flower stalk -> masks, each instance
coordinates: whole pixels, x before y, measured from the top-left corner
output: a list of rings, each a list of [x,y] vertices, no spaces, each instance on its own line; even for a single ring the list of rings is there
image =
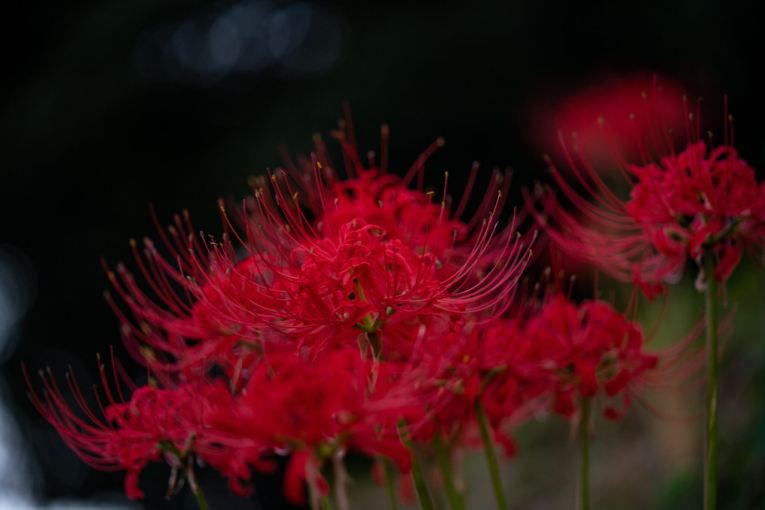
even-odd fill
[[[333,474],[334,473],[335,496],[338,510],[350,510],[350,504],[347,489],[348,474],[346,472],[343,460],[344,453],[340,450],[339,450],[332,455]]]
[[[590,457],[589,452],[590,434],[591,398],[582,398],[582,412],[580,426],[580,446],[581,450],[580,481],[580,501],[579,510],[590,510],[590,496],[589,477]]]
[[[390,510],[399,510],[399,509],[396,497],[396,492],[389,464],[386,458],[382,456],[378,456],[377,461],[383,480],[389,502]]]
[[[203,492],[200,486],[195,483],[192,487],[192,491],[194,495],[195,499],[200,510],[211,510],[207,502]],[[193,479],[193,472],[190,471],[188,475],[190,481]]]
[[[401,419],[398,425],[398,429],[401,440],[410,452],[411,456],[411,470],[416,492],[417,492],[421,510],[436,510],[431,497],[420,465],[414,450],[414,446],[408,431],[405,420]]]
[[[475,401],[475,413],[479,426],[493,488],[497,502],[497,506],[498,510],[507,510],[504,493],[501,482],[498,464],[485,412],[479,400]]]
[[[716,291],[714,253],[712,247],[708,246],[704,252],[706,280],[706,291],[705,295],[706,307],[706,338],[707,360],[707,385],[705,443],[704,488],[704,510],[715,510],[717,497],[717,389],[718,363]]]
[[[465,510],[465,504],[462,496],[455,486],[451,463],[449,457],[449,452],[441,437],[440,432],[437,432],[434,436],[432,444],[434,452],[438,462],[447,496],[450,506],[452,510]]]

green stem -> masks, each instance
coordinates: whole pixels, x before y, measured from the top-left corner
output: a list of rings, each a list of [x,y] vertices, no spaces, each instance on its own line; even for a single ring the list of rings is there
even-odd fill
[[[211,510],[202,491],[201,487],[197,486],[196,490],[191,492],[193,492],[198,506],[200,510]]]
[[[582,413],[580,425],[581,453],[580,494],[580,505],[579,510],[589,510],[590,506],[589,467],[589,454],[590,432],[589,428],[590,422],[590,414],[591,400],[588,398],[582,398]]]
[[[402,418],[398,425],[399,434],[403,444],[407,447],[410,452],[411,458],[411,470],[415,488],[419,499],[421,510],[435,510],[425,479],[414,450],[414,446],[407,429],[406,422]]]
[[[718,365],[716,290],[714,255],[711,247],[707,247],[705,251],[706,303],[706,337],[707,359],[707,389],[706,412],[705,447],[704,494],[704,510],[715,510],[717,499],[717,387]]]
[[[475,413],[479,426],[489,469],[491,479],[497,502],[497,506],[499,510],[507,510],[504,493],[501,482],[498,465],[491,437],[491,433],[484,410],[479,400],[475,401]]]
[[[446,447],[441,439],[440,431],[437,431],[433,440],[433,449],[439,465],[450,506],[454,510],[465,510],[465,504],[461,495],[454,484],[453,474],[448,452]]]
[[[324,496],[320,498],[320,502],[323,509],[324,510],[333,510],[333,506],[328,496]]]
[[[393,478],[389,468],[388,462],[386,458],[378,455],[377,460],[383,479],[390,506],[390,510],[399,510],[396,495],[396,490],[393,482]]]

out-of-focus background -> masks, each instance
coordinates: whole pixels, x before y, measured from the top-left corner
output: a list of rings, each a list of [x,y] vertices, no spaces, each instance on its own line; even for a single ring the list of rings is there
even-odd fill
[[[98,473],[85,466],[31,408],[19,364],[25,363],[32,371],[49,366],[59,379],[70,364],[86,388],[99,377],[95,355],[113,346],[133,377],[143,377],[121,348],[117,322],[101,296],[107,283],[98,256],[113,262],[131,258],[128,240],[155,233],[147,205],[153,203],[163,225],[185,207],[204,232],[220,232],[216,198],[240,199],[249,192],[248,177],[280,164],[278,146],[284,142],[292,154],[310,151],[313,132],[329,133],[342,113],[342,100],[350,101],[360,150],[378,150],[381,123],[391,125],[391,168],[402,174],[433,139],[444,135],[447,145],[428,162],[428,182],[441,186],[444,170],[464,181],[474,159],[483,163],[478,185],[488,182],[492,166],[515,168],[511,202],[521,205],[521,189],[537,180],[548,181],[541,153],[556,154],[556,129],[593,135],[597,116],[604,113],[618,130],[658,73],[667,101],[677,105],[684,90],[694,104],[701,95],[703,129],[722,134],[723,94],[728,94],[739,151],[762,175],[765,168],[765,111],[761,83],[755,79],[765,38],[753,7],[744,2],[665,0],[595,3],[529,1],[401,3],[243,0],[201,1],[92,0],[80,2],[4,1],[0,11],[0,253],[0,508],[195,508],[187,489],[165,502],[168,468],[153,465],[140,477],[148,498],[130,503],[122,494],[123,473]],[[698,509],[701,505],[699,388],[692,385],[636,405],[622,423],[597,422],[594,446],[593,496],[596,509]],[[745,261],[727,287],[728,304],[737,314],[722,361],[720,509],[765,509],[765,306],[760,296],[765,277]],[[519,455],[503,467],[513,509],[571,509],[574,505],[576,451],[564,420],[551,417],[518,430]],[[685,335],[697,320],[702,304],[690,277],[675,286],[656,346],[668,345]],[[467,456],[465,473],[471,508],[492,508],[486,470],[480,456]],[[370,482],[366,463],[351,461],[356,508],[384,508],[383,492]],[[203,470],[201,479],[213,508],[259,508],[257,502],[228,496],[223,480]],[[255,478],[262,509],[282,508],[278,475]],[[658,314],[657,305],[641,305],[641,316],[650,324]],[[582,274],[577,292],[589,293],[588,274]],[[571,109],[572,97],[592,108]]]

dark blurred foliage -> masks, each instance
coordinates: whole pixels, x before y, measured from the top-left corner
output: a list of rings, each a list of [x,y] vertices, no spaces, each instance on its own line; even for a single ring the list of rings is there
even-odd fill
[[[400,3],[340,2],[272,3],[271,12],[313,10],[305,48],[281,50],[304,52],[291,60],[252,66],[246,71],[203,63],[191,70],[162,56],[174,34],[185,22],[204,29],[237,6],[264,2],[109,0],[73,2],[15,0],[0,5],[0,64],[5,77],[0,83],[0,239],[25,255],[35,270],[37,297],[17,333],[17,351],[4,359],[2,371],[43,470],[45,496],[89,496],[100,490],[120,491],[123,475],[84,471],[27,403],[20,362],[36,369],[49,364],[60,376],[70,362],[84,380],[97,378],[96,354],[119,342],[117,322],[100,296],[107,283],[97,257],[102,255],[111,262],[131,258],[127,240],[155,232],[146,204],[153,202],[163,225],[172,222],[172,214],[188,207],[198,229],[218,234],[217,197],[240,199],[248,192],[247,177],[280,164],[277,146],[284,141],[293,153],[310,151],[312,132],[328,133],[342,112],[342,100],[351,102],[360,150],[378,149],[380,123],[391,125],[391,167],[402,173],[430,142],[442,134],[448,143],[428,164],[430,182],[441,183],[444,170],[464,176],[476,158],[488,169],[495,166],[515,168],[512,199],[520,205],[520,188],[544,177],[540,149],[528,145],[525,136],[536,105],[554,105],[567,94],[596,80],[603,73],[643,73],[648,89],[653,72],[677,81],[704,98],[708,119],[721,118],[723,93],[728,93],[736,120],[736,145],[755,168],[765,169],[765,129],[760,82],[754,79],[765,40],[754,6],[743,2],[668,0],[593,3],[533,1]],[[723,441],[727,466],[751,465],[747,477],[730,468],[721,489],[735,509],[763,502],[762,476],[765,453],[765,406],[748,409],[752,429]],[[145,472],[146,508],[185,508],[193,503],[187,491],[167,504],[163,498],[168,471],[156,466]],[[666,508],[692,508],[699,486],[697,477],[667,482]],[[262,498],[279,497],[277,477],[257,479]],[[762,388],[765,373],[760,366],[747,384]],[[205,473],[214,493],[227,493],[212,474]],[[217,58],[225,60],[230,40],[223,37]],[[139,368],[124,361],[137,377]],[[706,127],[722,132],[721,123]],[[274,499],[263,507],[279,507]]]

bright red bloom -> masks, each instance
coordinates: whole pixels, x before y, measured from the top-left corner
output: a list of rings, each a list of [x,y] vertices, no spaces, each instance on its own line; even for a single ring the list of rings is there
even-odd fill
[[[289,448],[293,453],[285,482],[285,493],[291,502],[301,505],[305,500],[302,482],[306,480],[308,462],[317,472],[322,463],[339,449],[357,449],[371,455],[383,455],[394,459],[405,472],[409,467],[409,453],[397,438],[396,424],[400,418],[411,418],[421,412],[408,393],[389,380],[391,365],[385,364],[374,377],[372,364],[361,359],[357,350],[346,349],[329,353],[315,364],[290,354],[272,356],[256,367],[242,391],[230,402],[218,402],[217,412],[210,417],[214,427],[222,433],[236,440],[247,438],[273,449]],[[221,436],[221,441],[226,442],[226,437]]]
[[[601,390],[609,397],[619,397],[623,403],[621,412],[610,406],[605,408],[606,417],[616,418],[622,415],[631,402],[632,394],[639,386],[642,378],[658,366],[659,357],[645,351],[643,331],[637,323],[628,320],[609,305],[600,301],[586,301],[578,306],[565,299],[561,294],[547,299],[539,311],[526,324],[524,333],[528,341],[534,344],[534,356],[540,368],[548,370],[548,379],[556,396],[555,411],[570,417],[576,409],[575,399],[576,393],[582,398],[595,397]]]
[[[558,143],[556,132],[575,133],[578,143],[588,148],[588,158],[597,165],[603,176],[618,174],[618,168],[608,168],[615,149],[628,161],[641,157],[640,147],[634,143],[636,126],[634,115],[644,114],[650,107],[643,92],[650,76],[640,72],[628,75],[600,72],[589,77],[588,84],[565,95],[556,104],[551,101],[563,91],[543,90],[544,100],[531,102],[528,118],[524,120],[524,133],[529,141],[542,151],[550,151],[555,158],[566,156],[560,151],[556,151],[554,146]],[[681,103],[668,102],[662,105],[661,117],[668,126],[681,125],[686,117]],[[684,91],[680,85],[662,76],[660,94],[664,97],[681,97]],[[608,138],[604,137],[602,129],[596,121],[600,116],[608,122]],[[561,84],[560,89],[567,85]],[[526,128],[530,123],[531,129]]]
[[[121,264],[118,269],[122,284],[109,273],[114,285],[142,326],[135,329],[123,315],[124,330],[133,346],[132,352],[146,357],[139,347],[140,343],[152,348],[159,363],[173,362],[176,369],[194,366],[204,357],[208,366],[214,361],[229,369],[239,360],[241,347],[255,347],[259,350],[310,347],[314,356],[329,346],[356,344],[359,330],[392,341],[385,356],[406,357],[421,325],[449,331],[452,322],[467,314],[499,314],[508,306],[517,281],[531,254],[524,243],[508,237],[493,264],[477,276],[476,269],[492,245],[495,221],[485,222],[462,263],[445,266],[432,251],[415,251],[399,239],[389,239],[381,226],[368,224],[360,217],[337,227],[334,234],[320,238],[300,213],[284,206],[284,221],[267,208],[266,193],[257,192],[262,218],[269,220],[258,225],[262,235],[256,237],[247,223],[244,261],[238,261],[230,244],[210,243],[205,253],[190,240],[185,257],[176,269],[159,255],[150,242],[147,255],[154,274],[143,271],[167,307],[160,307],[147,298]],[[186,299],[172,292],[168,280],[184,287]],[[190,296],[197,302],[186,304]],[[283,196],[277,185],[276,195]]]
[[[617,156],[615,163],[632,188],[629,200],[624,201],[608,188],[589,163],[579,145],[573,146],[577,161],[566,151],[566,157],[570,167],[582,186],[595,198],[597,204],[591,204],[569,185],[551,162],[550,168],[563,193],[581,213],[580,219],[561,206],[552,194],[546,194],[543,203],[544,212],[533,212],[556,243],[569,254],[593,262],[619,280],[636,282],[649,298],[661,291],[665,282],[675,282],[680,278],[688,257],[699,261],[705,249],[711,251],[715,261],[715,278],[721,281],[727,279],[739,260],[745,247],[760,254],[765,244],[765,185],[757,182],[754,171],[737,153],[728,137],[727,124],[725,144],[707,152],[707,145],[699,139],[698,127],[688,122],[689,143],[683,151],[676,153],[669,137],[656,132],[650,124],[645,130],[654,151],[660,155],[656,161],[649,161],[649,150],[639,141],[643,165],[626,164]]]
[[[510,456],[516,451],[511,430],[548,407],[567,417],[574,416],[580,399],[602,394],[609,399],[619,399],[620,405],[606,404],[604,414],[615,420],[627,410],[634,394],[654,379],[650,375],[657,367],[659,356],[645,351],[645,338],[639,325],[626,319],[609,305],[599,301],[586,301],[577,306],[559,293],[544,297],[541,306],[534,301],[522,303],[514,320],[502,319],[483,326],[468,325],[465,329],[448,335],[444,341],[433,340],[425,348],[429,355],[419,362],[425,372],[421,377],[423,387],[419,391],[432,413],[433,422],[451,439],[471,441],[475,436],[475,402],[480,401],[497,441]],[[421,427],[420,439],[429,439],[435,430]]]
[[[106,423],[77,421],[59,397],[39,406],[46,418],[97,468],[127,468],[130,497],[141,495],[134,483],[140,470],[163,453],[175,468],[191,455],[201,458],[228,478],[232,493],[249,495],[250,469],[267,470],[273,467],[263,456],[291,451],[284,489],[291,502],[304,501],[304,483],[324,491],[320,470],[327,459],[350,450],[393,459],[402,471],[409,470],[410,454],[399,438],[397,424],[403,419],[414,436],[437,420],[451,421],[455,428],[471,419],[472,407],[491,365],[482,358],[476,335],[465,335],[466,327],[482,331],[510,307],[518,278],[530,258],[529,242],[515,236],[515,223],[500,231],[498,220],[509,179],[495,178],[476,216],[464,225],[459,219],[466,206],[469,188],[453,215],[446,190],[439,205],[422,188],[424,160],[441,142],[432,145],[403,180],[386,175],[386,151],[380,168],[362,168],[355,146],[340,134],[350,179],[337,181],[322,144],[302,174],[291,166],[271,176],[268,189],[256,188],[254,198],[244,202],[236,229],[221,204],[225,232],[220,243],[210,236],[196,236],[186,213],[160,235],[169,258],[147,238],[143,257],[131,240],[136,261],[150,289],[144,290],[122,263],[106,273],[125,306],[106,296],[119,319],[127,350],[150,370],[154,383],[135,392],[128,403],[110,401]],[[508,382],[502,391],[491,389],[497,424],[511,407],[502,394],[520,398]],[[464,346],[458,357],[473,356],[467,370],[450,371],[454,346]],[[458,389],[462,378],[466,389],[458,399],[443,396],[440,379]],[[414,176],[418,178],[417,191],[407,188]],[[468,189],[476,178],[477,164],[471,174]]]
[[[444,143],[441,137],[427,147],[403,177],[388,173],[388,125],[381,128],[381,153],[378,166],[373,150],[367,154],[368,162],[366,166],[361,162],[355,141],[349,109],[346,107],[346,119],[332,135],[341,143],[346,179],[341,180],[320,136],[314,135],[316,150],[311,159],[300,155],[295,165],[285,149],[282,154],[286,170],[275,174],[276,179],[284,184],[313,215],[315,230],[325,237],[332,237],[339,226],[358,218],[385,230],[389,239],[397,239],[419,253],[433,253],[443,266],[460,265],[470,258],[476,244],[483,234],[487,219],[490,223],[502,213],[513,174],[508,170],[503,174],[496,169],[492,171],[492,178],[474,215],[470,219],[462,220],[472,193],[480,165],[474,162],[464,189],[456,204],[449,193],[449,174],[445,174],[443,194],[440,202],[434,192],[424,192],[425,162]],[[492,232],[490,241],[475,264],[478,270],[493,265],[502,252],[506,239],[516,234],[516,226],[521,224],[527,213],[523,212],[505,228]],[[262,190],[265,186],[264,179],[256,178],[253,183]],[[416,177],[416,189],[409,188]],[[527,247],[531,239],[526,239]]]
[[[204,458],[208,452],[212,461],[221,454],[221,447],[208,443],[202,425],[205,412],[200,395],[206,391],[196,385],[186,384],[173,389],[162,389],[149,385],[136,389],[129,400],[125,401],[118,384],[118,400],[110,391],[101,365],[101,374],[109,404],[106,408],[101,407],[103,419],[90,410],[73,374],[67,374],[69,389],[80,407],[80,413],[72,411],[50,373],[47,377],[40,373],[46,388],[43,400],[37,397],[28,379],[32,400],[36,408],[56,429],[67,444],[91,467],[107,471],[122,469],[126,471],[125,492],[132,499],[142,498],[144,494],[138,487],[138,475],[149,462],[156,462],[164,457],[171,466],[182,465],[180,455],[196,454]],[[243,474],[231,472],[232,477]],[[101,401],[95,393],[100,407]]]
[[[467,443],[472,446],[480,442],[475,413],[476,404],[480,402],[494,432],[494,439],[504,446],[507,455],[512,455],[516,449],[510,430],[527,419],[542,405],[545,392],[550,392],[549,373],[532,355],[533,339],[525,335],[521,327],[522,321],[501,318],[481,325],[474,320],[468,321],[463,328],[441,337],[435,336],[423,338],[419,350],[412,355],[412,361],[420,369],[419,380],[415,393],[429,411],[424,421],[411,427],[412,436],[421,441],[428,441],[437,433],[452,445]]]

